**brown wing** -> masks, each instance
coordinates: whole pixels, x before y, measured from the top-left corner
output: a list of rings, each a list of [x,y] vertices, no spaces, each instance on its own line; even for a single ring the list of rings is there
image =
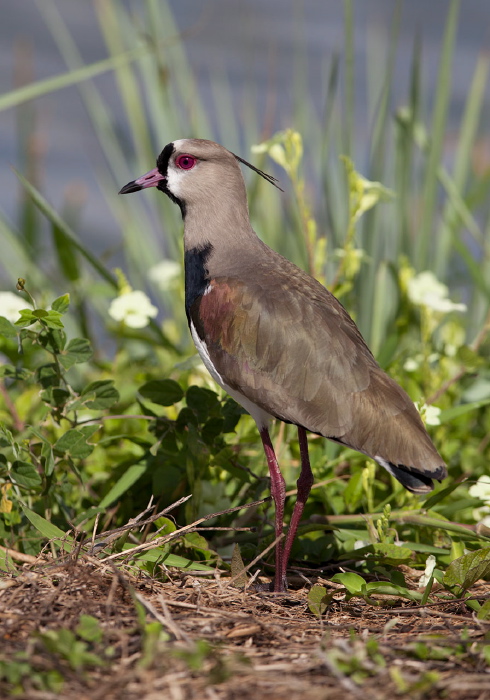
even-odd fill
[[[212,278],[206,294],[195,301],[190,312],[196,330],[207,346],[210,357],[218,372],[231,387],[277,418],[302,426],[311,431],[339,441],[374,458],[440,478],[445,476],[443,462],[434,447],[412,402],[405,392],[380,369],[351,318],[335,298],[314,280],[293,266],[284,273],[265,279],[263,274],[255,274],[250,282],[228,277]]]

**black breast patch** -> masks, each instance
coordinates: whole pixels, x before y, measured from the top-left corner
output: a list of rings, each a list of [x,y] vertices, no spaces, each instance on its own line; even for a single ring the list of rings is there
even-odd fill
[[[209,275],[206,266],[207,261],[214,247],[209,243],[202,247],[190,249],[185,252],[184,260],[185,276],[185,307],[188,320],[190,317],[190,310],[195,300],[204,294],[209,282]]]

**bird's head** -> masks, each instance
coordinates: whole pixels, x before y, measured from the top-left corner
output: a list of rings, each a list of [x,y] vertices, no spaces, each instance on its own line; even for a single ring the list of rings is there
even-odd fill
[[[155,187],[166,194],[179,205],[184,219],[189,208],[198,208],[202,212],[219,204],[221,209],[225,208],[227,203],[234,208],[240,200],[246,202],[245,186],[238,162],[245,164],[273,184],[276,179],[264,173],[220,145],[212,141],[197,139],[181,139],[168,144],[158,156],[155,168],[144,175],[124,186],[119,193],[124,194],[135,192],[148,187]]]

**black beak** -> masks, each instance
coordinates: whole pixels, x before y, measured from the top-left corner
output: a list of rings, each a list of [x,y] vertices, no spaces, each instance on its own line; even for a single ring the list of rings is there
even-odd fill
[[[143,189],[142,185],[137,183],[136,181],[131,181],[123,187],[121,189],[118,194],[126,194],[135,192],[139,191]]]

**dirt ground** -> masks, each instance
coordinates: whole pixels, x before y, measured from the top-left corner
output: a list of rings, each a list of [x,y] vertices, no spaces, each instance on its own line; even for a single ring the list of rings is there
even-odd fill
[[[226,578],[206,578],[170,570],[171,580],[162,583],[141,572],[117,569],[96,559],[82,558],[75,562],[26,564],[20,575],[2,575],[0,584],[0,696],[45,700],[64,698],[71,700],[148,700],[164,699],[251,700],[344,700],[348,698],[444,698],[448,700],[490,699],[490,676],[485,642],[490,632],[490,624],[478,620],[463,602],[451,601],[421,607],[399,600],[379,599],[380,608],[356,598],[347,601],[339,590],[324,617],[318,618],[309,610],[306,587],[280,595],[233,588]],[[81,614],[96,618],[94,635],[80,628]],[[490,593],[490,586],[482,581],[470,592],[480,600]]]

